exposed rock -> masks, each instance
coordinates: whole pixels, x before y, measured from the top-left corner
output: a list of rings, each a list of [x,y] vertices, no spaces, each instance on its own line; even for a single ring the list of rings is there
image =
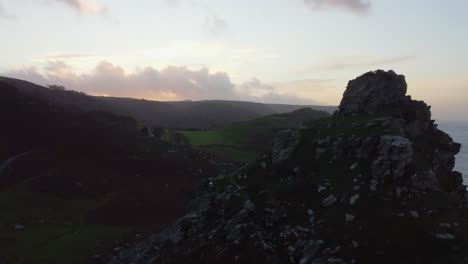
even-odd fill
[[[340,105],[338,114],[341,116],[349,116],[361,114],[376,114],[386,112],[389,108],[411,99],[406,97],[407,86],[404,75],[398,75],[392,71],[384,72],[386,71],[378,70],[374,72],[369,72],[349,82]]]
[[[378,181],[387,180],[389,176],[391,180],[398,180],[402,178],[405,172],[405,168],[412,162],[413,158],[413,151],[411,143],[409,139],[398,136],[391,136],[385,135],[380,138],[379,150],[377,159],[374,162],[372,166],[372,177]]]
[[[329,196],[325,198],[322,202],[322,206],[324,207],[328,207],[334,204],[337,200],[335,196],[333,195],[329,195]]]
[[[346,222],[350,222],[354,220],[355,218],[355,216],[351,214],[346,214],[345,217]]]
[[[446,233],[440,233],[438,234],[434,234],[434,235],[437,239],[446,240],[454,240],[455,238],[452,234]]]
[[[351,197],[350,198],[350,205],[354,205],[359,198],[360,197],[359,194],[356,194]]]
[[[298,130],[286,130],[285,131],[281,131],[276,134],[273,140],[272,145],[272,161],[274,165],[288,159],[291,156],[300,140],[301,134]]]

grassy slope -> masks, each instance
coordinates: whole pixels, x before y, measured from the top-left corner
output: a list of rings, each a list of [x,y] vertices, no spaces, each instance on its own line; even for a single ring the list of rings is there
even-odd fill
[[[88,263],[95,251],[97,243],[109,243],[122,236],[129,229],[121,227],[95,225],[87,223],[84,219],[88,212],[98,206],[100,201],[86,200],[68,200],[29,191],[26,187],[26,183],[23,182],[0,192],[0,207],[3,211],[0,215],[0,263],[14,264],[19,263]],[[23,231],[14,231],[13,226],[17,224],[25,225]]]
[[[117,116],[103,112],[84,112],[72,107],[64,106],[44,100],[33,93],[29,95],[0,81],[0,113],[0,123],[8,125],[0,129],[0,163],[22,153],[30,153],[14,160],[0,175],[0,264],[89,263],[93,255],[112,246],[111,242],[131,231],[152,232],[180,217],[185,211],[186,204],[193,196],[201,179],[218,173],[203,157],[189,151],[168,153],[170,145],[138,133],[136,122],[130,118]],[[73,93],[64,93],[64,96],[83,96]],[[23,230],[14,230],[16,225],[24,226]]]
[[[238,123],[222,128],[203,131],[180,131],[189,138],[191,144],[202,149],[229,157],[235,160],[242,161],[248,161],[252,160],[258,155],[269,150],[273,136],[275,132],[295,125],[299,123],[321,118],[327,117],[328,114],[310,109],[302,109],[291,113],[275,115],[260,118],[250,121]]]

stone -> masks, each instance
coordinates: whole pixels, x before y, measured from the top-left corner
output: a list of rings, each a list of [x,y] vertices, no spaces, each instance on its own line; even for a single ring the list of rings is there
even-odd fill
[[[327,187],[320,185],[317,190],[319,193],[327,189]]]
[[[282,162],[286,160],[292,155],[300,141],[301,135],[300,131],[294,130],[285,130],[277,133],[274,138],[272,142],[272,163],[277,164]]]
[[[350,214],[346,214],[345,217],[346,222],[352,222],[355,218],[355,216]]]
[[[380,137],[379,149],[378,154],[378,158],[373,162],[372,167],[372,177],[378,181],[382,181],[389,177],[393,180],[397,180],[401,179],[404,175],[406,167],[412,162],[413,158],[413,150],[412,145],[409,139],[399,136],[393,136],[385,135]]]
[[[444,240],[454,240],[455,238],[452,234],[446,233],[437,233],[439,234],[434,234],[434,235],[437,239]]]
[[[452,227],[449,223],[440,223],[440,227],[444,228],[449,229]]]
[[[409,212],[410,216],[415,219],[419,218],[419,213],[416,211],[413,210]]]
[[[323,202],[321,203],[323,207],[328,207],[334,204],[337,200],[335,196],[333,195],[329,195],[328,197],[321,201]]]
[[[350,204],[353,205],[354,205],[359,198],[360,197],[359,194],[356,194],[351,197],[350,198]]]

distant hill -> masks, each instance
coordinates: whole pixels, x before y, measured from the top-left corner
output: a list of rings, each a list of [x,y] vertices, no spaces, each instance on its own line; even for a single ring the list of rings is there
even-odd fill
[[[7,83],[31,95],[38,96],[59,105],[65,105],[68,107],[73,107],[88,111],[108,111],[120,115],[129,116],[135,119],[138,123],[149,126],[156,125],[170,128],[181,129],[204,129],[220,127],[234,123],[250,120],[269,115],[291,112],[305,107],[309,107],[314,109],[331,113],[337,109],[335,106],[321,106],[270,104],[266,104],[250,102],[221,100],[191,101],[165,102],[138,99],[110,97],[97,97],[71,91],[54,90],[25,81],[11,78],[0,77],[0,83]]]
[[[231,158],[240,161],[248,161],[252,160],[262,153],[268,151],[271,147],[271,142],[274,136],[275,132],[293,127],[302,123],[328,117],[331,115],[323,111],[319,111],[309,108],[303,108],[290,113],[278,114],[263,117],[248,121],[236,123],[225,127],[210,130],[196,131],[181,131],[187,137],[193,146]]]

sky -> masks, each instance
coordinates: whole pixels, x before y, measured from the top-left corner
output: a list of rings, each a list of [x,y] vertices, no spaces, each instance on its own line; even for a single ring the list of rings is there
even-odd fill
[[[338,105],[348,81],[366,72],[377,69],[392,70],[407,77],[408,92],[414,99],[423,100],[430,104],[435,118],[447,120],[468,120],[468,1],[462,0],[201,0],[0,0],[0,26],[2,58],[0,62],[0,75],[23,79],[43,85],[56,84],[94,95],[131,97],[165,101],[218,99],[241,100],[276,103]]]

